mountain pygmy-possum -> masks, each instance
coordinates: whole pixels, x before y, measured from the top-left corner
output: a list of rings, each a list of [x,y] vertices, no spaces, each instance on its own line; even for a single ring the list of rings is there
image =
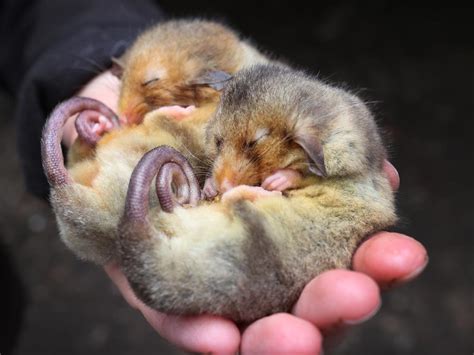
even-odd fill
[[[206,127],[207,154],[213,160],[212,179],[217,191],[224,193],[218,202],[201,201],[190,206],[173,197],[175,191],[200,189],[187,176],[187,167],[180,168],[183,156],[171,147],[155,148],[143,157],[132,174],[118,236],[122,267],[137,295],[148,305],[162,312],[174,314],[216,314],[241,322],[251,321],[272,313],[289,310],[306,284],[318,274],[328,269],[349,267],[354,250],[365,236],[392,225],[396,220],[392,189],[381,167],[386,155],[374,118],[362,101],[346,91],[325,84],[315,78],[283,66],[273,65],[260,65],[240,71],[227,83],[216,111]],[[165,210],[150,200],[150,188],[156,175],[158,200]]]

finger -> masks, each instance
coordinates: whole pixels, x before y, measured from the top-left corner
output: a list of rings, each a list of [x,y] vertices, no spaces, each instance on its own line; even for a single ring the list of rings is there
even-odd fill
[[[368,275],[372,278],[383,288],[388,288],[394,285],[406,282],[418,276],[424,269],[428,262],[428,257],[427,252],[423,245],[414,239],[398,233],[380,232],[362,244],[357,250],[353,259],[353,269]]]
[[[120,87],[120,80],[109,71],[111,70],[107,70],[94,78],[89,82],[78,92],[78,96],[88,97],[96,99],[102,102],[112,109],[115,112],[117,112],[118,98]]]
[[[252,354],[320,354],[322,347],[322,337],[319,331],[313,324],[289,314],[281,313],[269,316],[258,320],[249,326],[244,332],[242,336],[241,351],[242,355]]]
[[[325,330],[332,329],[341,325],[348,324],[354,324],[362,322],[373,316],[378,310],[381,304],[379,289],[377,285],[371,278],[364,274],[352,271],[339,269],[335,269],[323,273],[307,284],[293,309],[293,314],[314,324],[319,328]]]
[[[177,346],[188,351],[202,353],[225,354],[234,354],[238,351],[240,342],[240,334],[236,325],[229,320],[220,317],[207,315],[191,317],[182,317],[166,315],[155,311],[144,305],[140,310],[146,319],[155,330],[163,337]]]
[[[147,306],[136,297],[124,275],[117,264],[109,264],[104,267],[107,273],[119,289],[126,300],[133,308],[138,309],[149,323],[160,335],[179,347],[190,351],[202,353],[235,353],[238,349],[240,341],[240,333],[236,325],[232,322],[226,319],[214,316],[207,316],[185,317],[171,316],[160,313]]]
[[[132,290],[125,276],[121,271],[119,266],[115,263],[110,263],[106,265],[105,264],[104,269],[110,278],[118,288],[122,295],[130,306],[135,309],[138,309],[141,302],[136,296]]]
[[[394,191],[398,190],[400,183],[400,178],[397,170],[396,169],[389,161],[385,160],[384,162],[383,169],[387,176],[388,176],[391,186]]]

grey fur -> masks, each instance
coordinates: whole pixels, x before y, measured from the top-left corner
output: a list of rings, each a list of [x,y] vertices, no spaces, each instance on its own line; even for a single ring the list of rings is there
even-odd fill
[[[237,132],[244,132],[248,127],[256,124],[264,116],[285,122],[289,135],[297,135],[299,130],[313,130],[323,146],[329,176],[341,176],[364,173],[368,170],[380,170],[386,154],[377,126],[372,115],[365,104],[356,96],[342,89],[326,84],[307,74],[282,65],[256,65],[239,72],[227,85],[215,115],[208,125],[207,140],[210,146],[215,136],[221,136],[224,142],[232,142]]]

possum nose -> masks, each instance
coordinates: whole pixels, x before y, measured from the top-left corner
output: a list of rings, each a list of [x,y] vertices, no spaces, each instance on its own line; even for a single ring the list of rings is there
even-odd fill
[[[219,187],[221,193],[223,193],[231,189],[236,186],[236,185],[226,178],[224,178],[224,179],[221,183]]]
[[[141,119],[141,116],[139,112],[135,111],[128,111],[124,112],[124,114],[125,117],[127,122],[131,124],[136,123],[140,123]]]
[[[125,118],[128,123],[132,124],[136,124],[141,123],[143,117],[149,110],[147,105],[139,101],[129,100],[122,103],[119,107],[119,113]]]

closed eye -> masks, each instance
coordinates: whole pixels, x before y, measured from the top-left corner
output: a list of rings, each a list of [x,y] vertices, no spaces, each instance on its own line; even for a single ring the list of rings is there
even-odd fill
[[[257,143],[269,136],[270,132],[271,131],[267,128],[260,128],[255,132],[254,139],[251,141],[246,143],[244,148],[249,149],[251,149],[255,147]]]
[[[152,79],[151,79],[142,83],[142,86],[147,86],[154,83],[158,82],[161,79],[159,78],[154,78]]]
[[[261,141],[269,135],[269,133],[266,133],[259,136],[259,137],[251,141],[246,143],[244,147],[246,149],[252,149]]]

